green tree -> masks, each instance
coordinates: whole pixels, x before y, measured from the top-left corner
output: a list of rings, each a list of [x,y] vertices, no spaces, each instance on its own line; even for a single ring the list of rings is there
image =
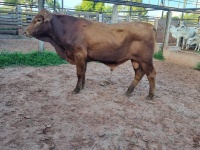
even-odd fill
[[[189,20],[190,22],[197,23],[198,22],[198,18],[200,15],[200,14],[199,14],[185,13],[183,17],[183,19]]]
[[[17,4],[26,4],[24,3],[29,4],[35,3],[36,0],[4,0],[4,2],[12,3]]]
[[[45,0],[45,4],[48,6],[53,8],[54,6],[54,0]],[[55,8],[56,6],[56,8],[60,8],[60,4],[59,4],[58,0],[56,0]]]
[[[171,18],[174,19],[178,19],[176,20],[181,19],[177,16],[174,16],[174,17]]]
[[[111,10],[108,6],[106,7],[105,8],[105,4],[100,2],[96,3],[95,3],[91,1],[92,2],[88,1],[81,1],[83,2],[79,5],[76,5],[75,7],[77,11],[94,11],[105,12],[105,11],[110,9]]]
[[[78,5],[75,6],[76,10],[79,11],[92,11],[107,12],[112,12],[112,6],[105,5],[105,4],[100,2],[96,3],[95,3],[92,1],[86,1],[82,0],[82,3]],[[147,11],[145,11],[145,8],[139,7],[119,5],[118,7],[118,11],[125,11],[129,12],[132,8],[132,13],[130,14],[135,15],[139,14],[137,13],[139,12],[133,12],[136,11],[143,11],[142,14],[142,16],[145,16],[147,13]],[[142,2],[142,0],[132,0],[132,2]]]
[[[17,5],[18,4],[37,4],[38,2],[38,0],[4,0],[4,2],[13,3]],[[43,0],[45,1],[45,5],[49,6],[47,7],[52,7],[53,9],[54,5],[54,0]],[[56,8],[60,8],[60,4],[59,4],[58,0],[56,0]]]
[[[173,16],[175,17],[172,17],[172,19],[181,19],[177,16]],[[166,19],[167,18],[167,14],[163,15],[163,18]]]
[[[19,0],[4,0],[4,2],[13,3],[17,4],[18,2],[19,4]]]
[[[132,15],[136,15],[139,13],[136,11],[140,11],[143,13],[140,15],[144,16],[148,13],[147,12],[145,8],[132,6],[126,6],[128,11],[130,10],[134,11],[130,14]],[[129,1],[135,2],[142,3],[142,0],[131,0]]]
[[[12,3],[16,5],[18,4],[22,4],[26,3],[31,4],[32,0],[3,0],[3,1],[8,3]],[[0,10],[11,10],[9,9],[13,10],[17,7],[14,6],[2,6],[4,7],[0,7]]]

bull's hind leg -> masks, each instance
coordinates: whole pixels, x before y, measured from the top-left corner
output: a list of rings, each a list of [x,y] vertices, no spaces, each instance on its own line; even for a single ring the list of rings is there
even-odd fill
[[[149,90],[149,95],[145,98],[151,100],[152,100],[155,93],[155,83],[156,71],[153,66],[153,64],[150,64],[142,63],[142,67],[144,71],[144,72],[147,76],[149,83],[149,87],[150,85]]]
[[[132,61],[132,63],[135,73],[135,77],[133,81],[129,87],[125,94],[128,96],[130,96],[134,89],[140,81],[144,75],[144,72],[141,66],[140,64],[139,66],[139,64]]]

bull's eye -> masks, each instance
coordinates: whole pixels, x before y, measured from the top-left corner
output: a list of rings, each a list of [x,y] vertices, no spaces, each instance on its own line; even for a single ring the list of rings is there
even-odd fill
[[[38,17],[37,22],[41,22],[42,20],[43,19],[39,18]]]

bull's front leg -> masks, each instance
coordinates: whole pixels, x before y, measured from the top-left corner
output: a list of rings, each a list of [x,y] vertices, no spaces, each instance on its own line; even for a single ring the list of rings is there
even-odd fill
[[[185,42],[186,40],[183,36],[182,48],[181,49],[183,50],[185,46]]]
[[[194,50],[195,52],[198,48],[198,43],[197,43]]]
[[[85,75],[87,63],[86,60],[86,56],[84,54],[80,53],[76,53],[74,56],[76,65],[77,76],[78,80],[77,79],[77,84],[73,92],[74,93],[76,94],[80,92],[80,89],[81,91],[84,87],[85,83]]]
[[[200,51],[200,42],[196,45],[198,45],[198,47],[197,51]]]
[[[178,37],[177,40],[176,46],[179,46],[179,41],[180,37]]]

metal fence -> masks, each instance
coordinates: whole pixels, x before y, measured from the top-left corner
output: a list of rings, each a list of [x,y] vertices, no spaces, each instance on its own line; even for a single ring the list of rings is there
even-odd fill
[[[21,35],[24,28],[26,28],[31,22],[35,15],[38,11],[36,11],[37,9],[28,8],[24,6],[19,5],[17,6],[13,6],[11,10],[11,8],[7,9],[4,9],[0,10],[0,34],[8,34]],[[94,12],[76,11],[73,9],[61,9],[54,13],[66,14],[72,16],[85,18],[89,20],[104,22],[104,23],[111,24],[112,22],[112,13],[110,12],[104,13]],[[136,21],[151,22],[153,25],[155,18],[151,19],[149,17],[145,16],[135,15],[129,16],[129,12],[118,12],[118,22],[129,21],[129,22],[132,21],[138,20]],[[48,9],[51,11],[54,11],[50,9]],[[138,13],[137,11],[136,14]]]

